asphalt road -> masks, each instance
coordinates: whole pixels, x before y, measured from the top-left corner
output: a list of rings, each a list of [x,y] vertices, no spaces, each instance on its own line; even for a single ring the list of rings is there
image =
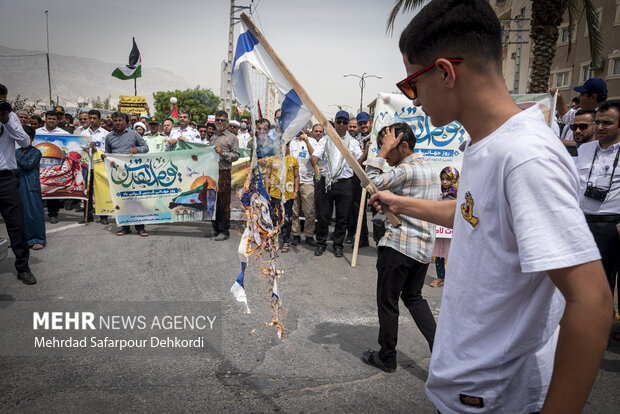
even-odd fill
[[[221,412],[398,412],[437,413],[423,392],[430,359],[429,348],[405,308],[401,306],[397,371],[390,375],[361,363],[360,356],[365,349],[377,347],[378,325],[375,298],[376,272],[376,251],[374,247],[361,248],[357,268],[350,267],[352,248],[346,246],[344,259],[335,259],[330,249],[317,259],[308,246],[297,246],[279,259],[284,273],[278,287],[285,311],[284,323],[287,331],[283,342],[277,339],[272,328],[264,327],[271,319],[267,280],[257,272],[257,257],[251,261],[246,278],[246,290],[252,314],[246,316],[232,299],[229,290],[239,271],[237,253],[239,235],[234,230],[230,241],[218,242],[202,237],[209,225],[201,223],[147,226],[151,236],[143,239],[135,234],[119,237],[114,235],[115,225],[103,226],[99,223],[77,226],[78,213],[61,211],[60,223],[48,226],[48,246],[40,251],[31,251],[31,269],[39,281],[35,286],[27,286],[16,280],[12,252],[0,265],[0,312],[12,306],[12,301],[222,301],[222,351],[160,356],[126,355],[122,353],[73,357],[28,357],[0,356],[0,410],[19,412]],[[620,413],[620,342],[611,340],[585,411],[589,413]],[[424,294],[436,316],[439,310],[442,288],[427,287],[435,275],[434,268],[429,268]],[[0,236],[6,237],[5,227],[1,225]]]

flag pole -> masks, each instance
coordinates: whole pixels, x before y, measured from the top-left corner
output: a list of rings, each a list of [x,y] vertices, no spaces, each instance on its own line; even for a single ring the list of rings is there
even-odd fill
[[[137,81],[135,77],[134,80],[134,96],[137,96]]]
[[[246,14],[242,13],[240,17],[243,22],[247,25],[249,29],[270,56],[301,99],[322,126],[361,182],[362,185],[372,196],[379,191],[366,174],[364,170],[344,144],[343,141],[327,119],[314,103],[301,85],[278,56],[268,42]],[[401,224],[400,220],[391,212],[387,206],[382,204],[382,208],[387,218],[394,227],[399,227]]]

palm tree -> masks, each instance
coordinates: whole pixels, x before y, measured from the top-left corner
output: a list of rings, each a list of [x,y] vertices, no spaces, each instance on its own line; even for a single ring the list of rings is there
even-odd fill
[[[600,68],[602,62],[601,58],[603,46],[597,13],[591,0],[531,0],[532,6],[531,26],[530,35],[532,42],[532,55],[531,72],[529,86],[529,93],[542,93],[548,90],[551,66],[556,52],[556,44],[564,13],[568,11],[568,29],[569,35],[567,56],[570,54],[573,28],[585,14],[586,22],[589,34],[591,60],[593,68]],[[393,34],[394,22],[399,13],[416,10],[428,2],[427,0],[397,0],[388,16],[386,32]]]

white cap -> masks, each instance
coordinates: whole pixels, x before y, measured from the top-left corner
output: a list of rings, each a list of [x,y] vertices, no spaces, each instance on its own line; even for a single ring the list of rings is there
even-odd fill
[[[240,126],[240,123],[238,121],[234,120],[233,120],[228,123],[232,125]]]

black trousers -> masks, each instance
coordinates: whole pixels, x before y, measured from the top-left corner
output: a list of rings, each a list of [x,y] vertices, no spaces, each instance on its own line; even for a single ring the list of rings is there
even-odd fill
[[[5,223],[11,245],[12,250],[16,258],[15,266],[18,272],[30,272],[28,264],[29,256],[29,248],[24,227],[24,217],[21,197],[19,187],[19,180],[13,173],[5,171],[0,171],[0,213]]]
[[[615,222],[594,222],[588,221],[588,225],[593,235],[600,252],[603,266],[613,295],[616,284],[616,280],[620,271],[620,236],[617,230]]]
[[[231,185],[231,170],[219,169],[218,189],[217,194],[215,220],[211,220],[215,235],[222,233],[229,236],[230,222]]]
[[[355,235],[356,231],[361,199],[362,189],[361,183],[358,177],[355,174],[352,178],[352,201],[348,219],[347,231],[349,235]],[[360,240],[368,240],[367,214],[365,209],[362,219],[362,225],[361,229]],[[364,204],[366,207],[366,202]]]
[[[346,231],[348,216],[352,198],[352,186],[351,179],[341,180],[332,184],[328,192],[325,191],[325,180],[321,179],[318,190],[319,194],[319,199],[318,222],[315,231],[318,245],[326,246],[326,244],[334,205],[336,212],[336,217],[333,244],[342,248]]]
[[[60,209],[61,201],[60,199],[49,199],[45,201],[47,201],[47,205],[48,215],[49,217],[53,217],[56,216],[57,218]]]
[[[436,323],[427,302],[422,296],[421,292],[424,282],[427,269],[429,265],[421,263],[389,247],[380,246],[376,266],[378,271],[377,292],[377,300],[379,321],[380,327],[378,340],[380,347],[379,356],[385,365],[392,368],[396,367],[396,348],[398,332],[399,305],[398,301],[400,297],[408,309],[416,324],[428,343],[432,352],[436,327]]]

